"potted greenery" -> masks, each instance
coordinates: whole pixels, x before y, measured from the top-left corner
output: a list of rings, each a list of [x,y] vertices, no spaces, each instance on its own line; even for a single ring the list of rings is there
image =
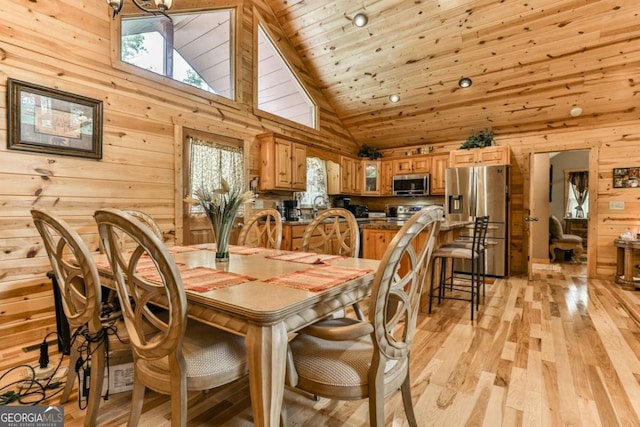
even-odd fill
[[[493,145],[494,138],[494,134],[492,130],[488,129],[485,129],[477,133],[473,130],[470,135],[460,148],[465,149],[477,148],[486,147]]]
[[[381,157],[382,157],[382,155],[378,150],[377,148],[369,146],[365,144],[360,147],[358,154],[359,157],[366,157],[370,159],[371,160],[375,160]]]

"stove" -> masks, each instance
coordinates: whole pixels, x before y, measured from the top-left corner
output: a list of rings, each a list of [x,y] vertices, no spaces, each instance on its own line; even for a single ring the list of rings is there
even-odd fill
[[[405,220],[410,218],[414,214],[422,209],[424,207],[421,205],[400,205],[398,206],[391,206],[389,207],[387,216],[389,217],[396,218],[400,220]]]

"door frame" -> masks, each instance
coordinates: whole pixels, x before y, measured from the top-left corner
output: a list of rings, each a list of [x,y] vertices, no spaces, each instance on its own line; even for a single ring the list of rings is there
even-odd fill
[[[526,154],[526,162],[527,172],[524,176],[524,198],[523,217],[530,216],[530,208],[533,197],[531,185],[531,174],[530,165],[531,157],[540,154],[556,152],[577,151],[588,151],[589,163],[589,188],[594,190],[589,192],[589,209],[588,228],[587,255],[587,278],[596,278],[597,231],[598,211],[597,212],[598,198],[597,185],[599,157],[599,141],[585,141],[561,145],[553,149],[532,147]],[[530,231],[528,226],[526,231],[524,250],[525,256],[527,256],[527,269],[529,279],[532,279],[532,249],[530,243]]]
[[[184,152],[187,133],[192,133],[207,134],[213,137],[218,137],[234,139],[242,142],[245,162],[244,173],[245,186],[248,188],[249,178],[249,172],[252,168],[250,151],[252,143],[255,142],[255,134],[231,129],[227,127],[223,128],[218,128],[203,122],[195,122],[190,119],[186,119],[181,117],[173,117],[174,127],[174,199],[175,245],[184,245],[184,215],[187,204],[184,200],[187,195],[186,192],[184,172]]]

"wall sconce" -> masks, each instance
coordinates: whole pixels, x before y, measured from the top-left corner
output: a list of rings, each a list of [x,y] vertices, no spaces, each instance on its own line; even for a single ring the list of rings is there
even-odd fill
[[[173,0],[154,0],[157,9],[149,9],[141,4],[140,5],[139,0],[131,0],[136,7],[141,10],[147,13],[154,15],[160,14],[166,17],[171,20],[166,11],[171,8]],[[117,18],[116,17],[121,11],[125,0],[106,0],[106,2],[113,10],[113,19]]]
[[[358,13],[353,17],[352,21],[353,25],[360,28],[365,26],[368,22],[368,17],[363,13]]]
[[[471,79],[467,77],[464,77],[459,80],[458,84],[460,88],[467,88],[471,86],[472,85],[472,81]]]

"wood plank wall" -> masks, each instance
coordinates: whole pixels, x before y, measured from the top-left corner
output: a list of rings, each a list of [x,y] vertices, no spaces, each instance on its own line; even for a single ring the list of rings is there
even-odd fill
[[[159,222],[168,243],[173,243],[175,230],[174,199],[176,127],[184,127],[243,139],[249,148],[248,174],[258,175],[258,147],[253,140],[255,135],[270,131],[291,135],[316,147],[355,153],[357,148],[297,57],[291,55],[293,49],[282,34],[269,8],[260,1],[226,1],[224,6],[238,6],[239,33],[236,60],[240,65],[238,94],[239,102],[213,102],[190,91],[182,91],[156,77],[149,78],[131,74],[112,67],[110,37],[113,23],[105,1],[85,0],[56,0],[40,2],[25,0],[3,0],[0,4],[0,107],[0,116],[6,117],[6,78],[13,78],[101,100],[104,104],[104,130],[103,159],[99,161],[68,157],[44,155],[6,150],[7,131],[5,119],[0,120],[0,336],[11,336],[14,343],[28,342],[53,330],[53,302],[50,285],[45,277],[49,264],[30,216],[30,209],[34,207],[50,210],[68,220],[79,232],[92,250],[99,250],[99,240],[92,214],[96,209],[104,207],[135,208],[147,212]],[[308,132],[252,113],[253,82],[253,29],[259,15],[277,40],[281,51],[291,56],[305,86],[318,105],[321,127],[318,131]],[[204,4],[199,0],[178,3],[182,6],[198,7]]]
[[[238,1],[241,27],[238,39],[238,62],[240,69],[239,103],[217,103],[190,93],[178,90],[157,80],[132,75],[112,67],[110,57],[110,18],[105,2],[90,0],[55,0],[43,2],[24,0],[3,0],[0,5],[0,115],[6,118],[6,78],[11,77],[104,101],[104,155],[101,161],[8,151],[4,142],[0,146],[0,337],[12,335],[12,343],[28,342],[54,329],[51,287],[44,276],[49,266],[29,213],[32,207],[48,209],[67,219],[80,233],[93,251],[98,249],[98,238],[92,215],[100,207],[132,207],[146,211],[158,220],[168,242],[172,243],[175,230],[174,203],[175,155],[181,128],[186,127],[243,139],[250,148],[249,174],[257,174],[259,158],[253,136],[268,131],[283,133],[309,142],[313,152],[356,153],[358,149],[307,72],[302,73],[305,84],[319,106],[321,129],[316,132],[306,132],[252,113],[253,28],[258,17],[274,32],[282,35],[268,7],[261,1]],[[524,133],[497,136],[497,143],[512,146],[512,207],[511,238],[512,271],[524,271],[527,265],[522,252],[523,228],[523,186],[527,152],[555,151],[560,147],[574,148],[594,147],[598,156],[597,203],[589,240],[595,242],[596,275],[611,278],[615,269],[615,251],[611,241],[628,228],[635,232],[640,226],[640,189],[612,189],[612,170],[617,167],[640,166],[638,151],[640,124],[627,122],[604,124],[596,128],[576,128],[569,130],[550,130],[543,134]],[[462,141],[435,144],[434,153],[458,148]],[[285,37],[277,37],[280,50],[295,59]],[[609,211],[608,202],[625,201],[625,211]],[[0,139],[7,140],[6,120],[0,120]],[[304,70],[303,64],[296,58],[296,68]]]

